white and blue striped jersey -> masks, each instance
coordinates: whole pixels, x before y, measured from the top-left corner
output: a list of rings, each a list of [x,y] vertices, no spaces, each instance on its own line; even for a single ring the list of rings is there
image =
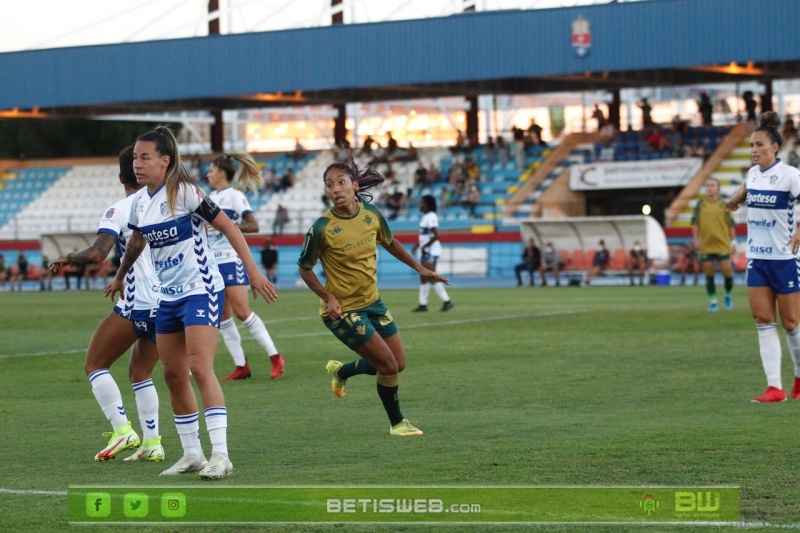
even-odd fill
[[[223,190],[214,190],[209,194],[209,198],[226,213],[231,220],[237,225],[241,223],[245,215],[252,212],[250,205],[242,191],[229,187]],[[240,259],[228,240],[223,233],[210,226],[208,232],[209,243],[218,264],[230,263]]]
[[[211,202],[202,190],[192,184],[180,183],[174,214],[170,211],[167,201],[166,188],[164,184],[151,196],[145,187],[134,195],[128,227],[140,231],[149,245],[155,271],[160,281],[160,299],[166,301],[174,301],[194,294],[211,294],[224,290],[224,283],[208,244],[205,223],[213,221],[220,209]]]
[[[129,317],[132,310],[150,310],[158,307],[159,289],[159,282],[153,266],[149,247],[145,247],[141,254],[124,278],[124,289],[116,306],[120,311],[120,316]],[[127,197],[117,202],[107,209],[100,222],[97,233],[108,233],[116,238],[115,246],[118,257],[123,258],[132,231],[128,225],[134,194]]]
[[[419,235],[418,242],[420,247],[421,247],[428,243],[432,238],[432,229],[434,228],[438,229],[438,217],[436,213],[432,211],[424,214],[420,221],[419,228]],[[436,240],[431,246],[427,248],[427,252],[432,256],[437,257],[441,256],[441,246],[440,241]]]
[[[795,213],[795,204],[800,192],[800,172],[795,168],[787,165],[778,159],[773,165],[763,171],[756,165],[749,170],[746,180],[747,197],[746,201],[747,209],[748,243],[746,257],[750,259],[765,259],[782,260],[795,258],[788,243],[796,230]]]

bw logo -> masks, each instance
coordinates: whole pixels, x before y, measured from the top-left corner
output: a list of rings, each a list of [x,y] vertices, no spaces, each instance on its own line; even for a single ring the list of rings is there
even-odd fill
[[[694,492],[683,492],[675,491],[675,512],[715,512],[719,510],[720,506],[720,493],[713,493],[709,491],[704,492],[700,491]]]
[[[197,309],[196,312],[196,316],[200,318],[203,318],[207,315],[205,315],[205,310],[201,309]]]

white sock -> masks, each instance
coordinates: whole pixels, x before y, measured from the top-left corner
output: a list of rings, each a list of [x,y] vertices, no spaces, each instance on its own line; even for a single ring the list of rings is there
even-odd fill
[[[149,439],[159,436],[159,404],[158,395],[153,383],[152,378],[144,381],[132,384],[135,396],[139,418],[143,433],[142,439]]]
[[[427,306],[428,302],[428,298],[431,285],[430,283],[421,283],[419,290],[419,305],[423,306]]]
[[[246,362],[245,357],[241,343],[241,337],[233,318],[220,322],[220,331],[225,345],[232,357],[236,366],[244,366]]]
[[[794,364],[794,377],[800,377],[800,325],[794,331],[790,332],[786,331],[786,338],[789,352]]]
[[[195,458],[199,458],[203,456],[202,448],[199,435],[199,413],[195,412],[187,415],[174,415],[174,419],[178,433],[180,438],[184,456]]]
[[[102,368],[91,373],[88,378],[92,386],[92,391],[104,414],[114,430],[126,425],[128,421],[122,400],[120,391],[115,381],[106,368]]]
[[[227,435],[226,431],[227,425],[227,414],[226,407],[222,406],[220,407],[210,407],[205,410],[205,418],[207,429],[212,446],[212,454],[216,453],[228,456],[227,439]]]
[[[433,287],[436,293],[443,302],[449,302],[449,297],[446,291],[444,283],[438,282],[433,285]]]
[[[258,315],[257,316],[253,311],[250,316],[243,322],[251,334],[267,352],[270,357],[279,353],[274,343],[269,334],[265,325]]]
[[[782,390],[781,371],[781,346],[776,323],[769,324],[757,324],[760,353],[762,363],[767,379],[768,385]]]

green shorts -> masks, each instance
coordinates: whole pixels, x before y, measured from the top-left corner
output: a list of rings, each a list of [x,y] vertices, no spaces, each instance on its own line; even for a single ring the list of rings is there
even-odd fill
[[[362,346],[371,338],[372,334],[376,332],[383,338],[387,338],[399,332],[399,330],[390,313],[380,298],[365,308],[344,312],[341,319],[334,321],[328,318],[323,318],[323,323],[337,338],[352,350],[356,350]]]
[[[726,260],[730,260],[730,254],[700,254],[700,262],[710,262],[717,261],[721,262]]]

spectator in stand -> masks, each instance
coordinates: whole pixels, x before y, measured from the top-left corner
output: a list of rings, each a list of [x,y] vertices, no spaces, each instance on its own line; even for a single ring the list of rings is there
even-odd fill
[[[439,205],[445,208],[454,205],[452,188],[448,187],[443,187],[440,192],[440,196],[438,202]]]
[[[509,147],[509,152],[510,156],[513,156],[517,169],[522,169],[522,165],[524,165],[525,153],[526,131],[520,128],[512,127],[512,141]]]
[[[618,133],[615,126],[612,122],[608,121],[603,126],[599,131],[600,141],[605,142],[607,141],[613,143],[617,142]]]
[[[639,241],[635,241],[629,253],[628,272],[631,287],[634,285],[634,272],[638,272],[639,276],[639,285],[643,287],[645,278],[649,265],[649,263],[646,250],[642,248]]]
[[[432,183],[429,177],[428,170],[422,161],[420,161],[417,168],[414,173],[414,186],[419,188],[419,190],[423,190],[431,188]]]
[[[698,101],[698,108],[701,115],[703,126],[712,126],[712,121],[713,105],[711,99],[705,90],[700,93],[700,97]]]
[[[602,142],[602,146],[599,153],[598,158],[599,161],[614,161],[615,157],[615,144],[611,140],[607,139]]]
[[[396,173],[392,167],[391,163],[386,164],[386,169],[384,173],[384,177],[387,183],[387,184],[391,184],[395,182],[397,176]]]
[[[681,285],[686,285],[686,273],[694,273],[694,285],[697,285],[700,269],[699,256],[696,248],[693,242],[689,242],[684,245],[676,266],[676,270],[681,276]]]
[[[643,128],[650,128],[653,124],[652,116],[651,115],[652,111],[652,107],[649,102],[647,98],[642,98],[641,102],[638,105],[642,112],[642,116]]]
[[[28,274],[28,266],[29,264],[27,259],[23,252],[19,252],[17,262],[13,269],[9,278],[10,288],[13,293],[15,284],[19,292],[21,292],[23,283],[27,278]]]
[[[493,170],[497,159],[497,147],[495,143],[493,138],[490,136],[484,148],[484,153],[487,160],[488,169]]]
[[[262,173],[263,188],[265,193],[268,195],[279,190],[279,180],[273,167],[265,167]]]
[[[288,210],[280,203],[277,207],[275,217],[272,228],[273,230],[273,235],[282,235],[284,231],[284,226],[290,221],[289,214]]]
[[[441,179],[441,174],[439,170],[435,164],[431,163],[428,168],[427,172],[427,176],[431,183],[432,184],[438,183]]]
[[[466,138],[461,130],[457,130],[457,135],[454,147],[451,150],[454,154],[463,152],[466,146],[467,142]]]
[[[679,123],[673,120],[668,131],[665,133],[666,144],[670,151],[670,157],[676,158],[683,157],[684,144],[683,137],[679,128]]]
[[[664,134],[663,129],[660,125],[654,123],[647,137],[647,150],[653,152],[659,153],[660,154],[670,150],[669,142],[667,138]]]
[[[476,183],[480,181],[481,173],[480,168],[476,162],[475,163],[474,157],[470,155],[466,159],[464,165],[464,169],[466,176],[466,178],[472,182]]]
[[[279,191],[284,192],[293,187],[295,183],[295,176],[292,168],[288,168],[286,173],[281,179],[279,186]]]
[[[398,216],[400,211],[403,206],[404,200],[404,193],[396,189],[387,199],[386,202],[386,209],[389,214],[387,218],[389,220],[395,220]]]
[[[480,203],[481,197],[480,191],[476,183],[472,181],[469,181],[461,203],[462,206],[468,210],[470,217],[475,218],[476,216],[476,209]]]
[[[386,153],[388,158],[391,158],[397,152],[398,148],[398,143],[397,141],[390,130],[387,134],[387,140]]]
[[[546,146],[542,139],[543,128],[539,125],[537,123],[535,118],[531,118],[531,122],[527,130],[528,135],[531,140],[531,144],[536,145]]]
[[[563,267],[563,262],[558,251],[554,246],[552,242],[547,242],[543,251],[540,272],[542,279],[542,286],[547,286],[546,272],[552,272],[555,279],[555,285],[560,287],[560,280],[559,275],[560,271]]]
[[[454,162],[450,167],[448,177],[448,182],[452,189],[457,186],[465,180],[465,170],[463,164]]]
[[[733,302],[731,294],[733,286],[733,277],[731,261],[731,254],[735,252],[736,245],[734,222],[730,214],[726,211],[727,205],[720,195],[720,184],[715,178],[708,178],[705,183],[706,196],[698,201],[695,207],[691,223],[694,243],[700,252],[700,257],[706,280],[706,289],[709,301],[708,312],[715,312],[719,310],[719,305],[717,300],[715,282],[715,262],[718,263],[724,279],[725,294],[724,298],[726,310],[733,311]]]
[[[267,237],[261,252],[261,263],[265,271],[267,278],[271,283],[276,284],[277,280],[278,251],[271,238]]]
[[[743,99],[746,112],[746,121],[755,123],[757,119],[756,111],[757,103],[754,97],[754,93],[748,90],[743,93]]]
[[[594,109],[592,114],[592,118],[596,121],[597,127],[596,131],[600,132],[605,124],[606,122],[605,116],[602,110],[600,109],[599,104],[595,104]]]
[[[43,255],[42,258],[41,268],[39,272],[40,287],[40,291],[52,291],[52,273],[49,268],[49,259],[47,255]]]
[[[604,240],[601,239],[598,244],[599,246],[597,251],[596,251],[592,261],[592,265],[587,275],[585,283],[587,287],[596,276],[606,269],[611,255],[605,245]]]
[[[395,155],[392,160],[398,162],[408,162],[417,160],[418,156],[417,149],[412,145],[414,144],[409,140],[409,145],[407,149],[398,149]]]
[[[307,155],[307,151],[301,143],[298,137],[295,140],[295,146],[293,151],[289,155],[293,160],[298,161],[302,159]]]
[[[372,135],[367,135],[363,142],[362,147],[358,155],[360,156],[363,155],[367,157],[372,157],[373,149],[373,145],[378,143],[370,136]]]
[[[510,159],[510,149],[505,139],[502,135],[497,135],[497,149],[498,159],[502,168],[506,167]]]
[[[535,284],[534,272],[539,270],[541,265],[541,252],[533,238],[529,238],[527,244],[524,249],[522,255],[522,262],[515,265],[514,272],[517,279],[517,287],[521,287],[523,284],[521,273],[526,270],[529,275],[529,283],[532,288]],[[544,274],[541,274],[543,279],[544,281]]]

